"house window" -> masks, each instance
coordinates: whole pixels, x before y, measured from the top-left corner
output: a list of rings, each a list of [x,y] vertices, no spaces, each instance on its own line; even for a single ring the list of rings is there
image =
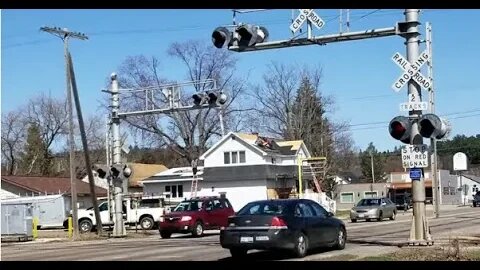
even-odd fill
[[[378,196],[378,195],[377,191],[367,191],[365,192],[364,193],[364,198],[374,198]]]
[[[354,193],[352,192],[348,192],[344,193],[341,193],[340,198],[340,202],[343,203],[354,203]]]
[[[276,158],[272,158],[271,160],[272,164],[276,164]]]
[[[170,198],[182,198],[183,196],[183,185],[169,185],[165,186],[165,192],[171,192]]]
[[[230,164],[230,152],[224,152],[224,164]]]
[[[455,195],[456,194],[455,187],[450,187],[450,195]]]
[[[443,190],[443,195],[449,195],[449,187],[444,187]]]
[[[172,198],[176,198],[177,196],[177,187],[178,186],[174,185],[171,187],[172,191]]]
[[[244,163],[246,162],[245,151],[232,151],[230,152],[224,152],[224,164],[229,164]]]
[[[183,197],[183,185],[178,185],[177,188],[178,193],[178,197]]]
[[[246,151],[239,151],[239,156],[240,158],[239,163],[246,163],[245,152]]]

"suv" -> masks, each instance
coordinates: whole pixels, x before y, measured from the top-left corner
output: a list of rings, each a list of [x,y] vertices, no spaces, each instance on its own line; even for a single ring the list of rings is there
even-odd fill
[[[212,229],[216,229],[227,226],[228,217],[234,215],[234,211],[228,199],[215,197],[206,197],[198,198],[199,197],[185,200],[180,203],[169,213],[160,217],[159,226],[159,230],[161,238],[170,238],[172,233],[192,233],[193,236],[202,236],[205,230]]]

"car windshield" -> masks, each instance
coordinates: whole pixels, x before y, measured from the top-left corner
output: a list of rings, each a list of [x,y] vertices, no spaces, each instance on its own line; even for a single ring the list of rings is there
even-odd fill
[[[277,202],[253,202],[248,204],[239,211],[237,215],[280,215],[284,213],[284,211],[285,207],[281,204]]]
[[[202,207],[203,202],[201,201],[184,201],[179,204],[174,208],[173,212],[192,211],[197,211],[201,209]]]
[[[363,199],[356,205],[359,206],[373,206],[380,205],[380,199]]]

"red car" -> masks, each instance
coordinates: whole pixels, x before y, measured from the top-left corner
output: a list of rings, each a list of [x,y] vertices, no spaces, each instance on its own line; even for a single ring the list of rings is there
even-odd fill
[[[163,238],[170,238],[172,233],[192,233],[193,236],[203,236],[204,230],[213,229],[217,229],[228,226],[228,217],[234,215],[235,213],[228,199],[215,197],[201,197],[183,201],[175,207],[175,209],[160,218],[159,227],[160,236]]]

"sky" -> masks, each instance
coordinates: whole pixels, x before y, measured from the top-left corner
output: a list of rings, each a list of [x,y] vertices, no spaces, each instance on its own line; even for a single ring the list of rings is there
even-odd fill
[[[42,26],[57,26],[84,33],[90,38],[86,41],[72,40],[70,44],[83,114],[88,115],[98,113],[99,102],[106,94],[99,91],[105,88],[107,79],[128,56],[139,55],[156,56],[160,58],[162,75],[171,80],[186,81],[186,70],[179,61],[167,55],[166,51],[171,43],[192,40],[210,41],[212,30],[218,26],[232,23],[232,10],[62,10],[1,10],[1,113],[16,109],[40,92],[60,97],[65,96],[65,81],[63,47],[61,40],[38,30]],[[394,116],[406,114],[399,110],[399,104],[407,101],[406,86],[399,92],[394,92],[390,85],[401,75],[401,69],[390,59],[397,51],[405,56],[404,38],[396,36],[328,44],[324,46],[306,46],[235,54],[238,60],[237,71],[240,76],[249,74],[249,83],[260,84],[267,65],[274,61],[287,64],[320,65],[323,69],[322,93],[333,97],[336,103],[332,117],[337,121],[346,121],[350,123],[352,136],[358,148],[363,149],[372,141],[379,150],[387,150],[402,144],[388,135],[388,123]],[[436,112],[446,117],[452,124],[452,136],[459,134],[470,136],[480,133],[480,129],[473,123],[480,123],[480,88],[478,84],[480,53],[480,31],[478,27],[479,10],[428,10],[420,13],[422,39],[425,38],[425,22],[431,22],[433,31],[433,67],[436,98]],[[261,25],[268,29],[271,41],[290,38],[291,10],[270,10],[261,12],[237,14],[236,21]],[[403,10],[359,10],[350,10],[350,31],[356,31],[394,26],[395,22],[404,20]],[[316,13],[326,22],[322,29],[313,31],[315,35],[333,34],[339,31],[339,10],[316,9]],[[426,49],[422,43],[421,50]]]

